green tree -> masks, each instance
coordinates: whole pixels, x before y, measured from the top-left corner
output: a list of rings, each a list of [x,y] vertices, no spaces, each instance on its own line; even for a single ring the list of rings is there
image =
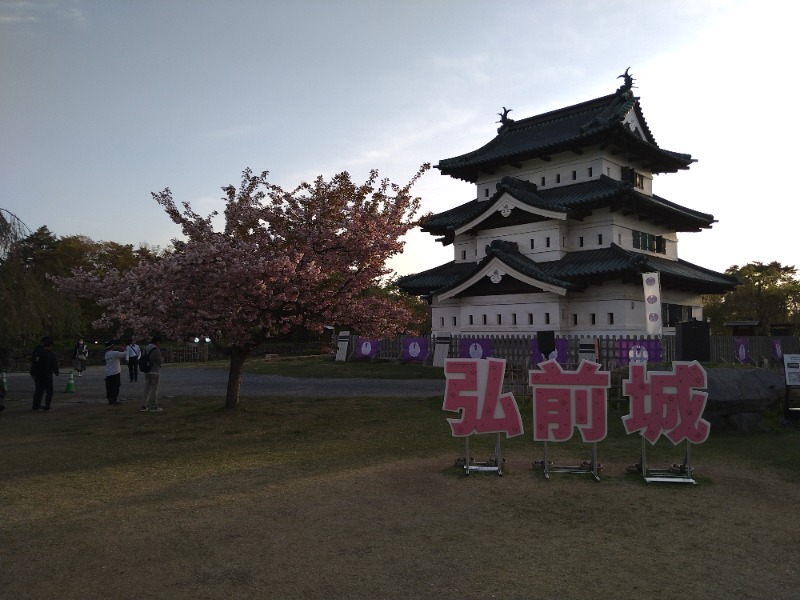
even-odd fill
[[[100,277],[111,271],[126,270],[136,265],[142,256],[153,256],[154,250],[145,247],[135,250],[129,245],[122,245],[112,242],[96,242],[85,236],[78,235],[59,238],[45,226],[32,232],[20,222],[14,223],[12,214],[0,209],[0,336],[0,360],[4,360],[13,348],[27,348],[45,334],[63,338],[86,334],[89,324],[100,317],[102,310],[93,298],[69,298],[58,292],[52,277],[68,276],[75,270],[93,273]],[[120,293],[136,294],[136,290],[120,290]]]
[[[792,323],[796,326],[800,326],[800,283],[797,278],[797,269],[793,266],[785,266],[776,261],[769,263],[753,262],[743,266],[735,265],[726,270],[726,274],[737,277],[742,283],[737,289],[722,296],[708,296],[704,298],[704,312],[706,317],[711,319],[712,332],[716,334],[726,333],[723,323],[733,321],[758,321],[757,333],[761,335],[769,335],[769,325],[779,323]]]

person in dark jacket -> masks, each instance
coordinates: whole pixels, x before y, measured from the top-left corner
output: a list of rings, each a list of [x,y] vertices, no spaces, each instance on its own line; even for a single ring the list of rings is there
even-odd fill
[[[141,412],[162,412],[163,409],[159,406],[158,390],[160,381],[160,370],[162,365],[163,359],[161,351],[159,347],[160,339],[158,336],[154,336],[150,344],[145,347],[142,352],[142,357],[148,357],[151,363],[150,370],[145,373],[145,388],[143,393],[142,402],[140,409]]]
[[[53,375],[60,375],[58,361],[55,354],[52,350],[53,340],[49,337],[45,337],[32,353],[30,373],[34,380],[35,388],[33,399],[33,410],[38,410],[42,408],[49,411],[52,402],[53,394]],[[44,395],[44,405],[41,404]]]

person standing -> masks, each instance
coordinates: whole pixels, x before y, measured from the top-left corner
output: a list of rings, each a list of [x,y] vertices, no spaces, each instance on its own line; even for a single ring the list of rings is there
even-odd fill
[[[74,369],[78,372],[78,376],[81,377],[86,368],[88,357],[88,346],[85,344],[83,339],[79,339],[74,349],[73,358],[73,363]]]
[[[143,360],[148,360],[150,364],[149,370],[144,372],[145,380],[145,385],[140,412],[160,412],[163,410],[158,403],[158,392],[160,380],[160,371],[163,360],[162,354],[159,345],[161,339],[157,336],[153,336],[151,343],[147,345],[143,351]]]
[[[42,408],[46,411],[50,409],[53,396],[53,375],[60,375],[57,357],[52,350],[53,340],[49,337],[45,337],[32,353],[30,373],[34,380],[35,388],[33,399],[33,410],[38,410]],[[44,395],[44,405],[42,406],[42,399]]]
[[[109,405],[118,405],[122,403],[118,400],[121,384],[121,372],[120,359],[127,359],[127,351],[119,351],[115,349],[117,342],[114,340],[105,341],[105,377],[106,393]]]
[[[138,382],[138,363],[141,353],[140,347],[135,343],[135,339],[131,338],[130,342],[127,346],[126,353],[127,351],[127,361],[130,379],[130,382]]]

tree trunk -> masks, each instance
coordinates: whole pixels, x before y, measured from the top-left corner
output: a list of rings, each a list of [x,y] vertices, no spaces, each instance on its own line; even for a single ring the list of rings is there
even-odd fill
[[[242,373],[243,371],[243,366],[248,354],[247,350],[242,348],[231,348],[231,355],[227,387],[225,408],[234,409],[238,407]]]

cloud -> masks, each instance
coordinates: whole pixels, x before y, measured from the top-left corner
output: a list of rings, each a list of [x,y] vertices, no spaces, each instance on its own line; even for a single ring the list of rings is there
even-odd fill
[[[73,6],[74,7],[58,8],[56,12],[58,18],[63,21],[77,25],[82,25],[86,23],[86,18],[82,10]]]
[[[42,23],[54,20],[75,25],[83,25],[87,22],[85,15],[79,6],[79,2],[72,0],[64,2],[57,1],[47,2],[20,1],[14,2],[5,2],[0,5],[0,23],[13,24]]]

